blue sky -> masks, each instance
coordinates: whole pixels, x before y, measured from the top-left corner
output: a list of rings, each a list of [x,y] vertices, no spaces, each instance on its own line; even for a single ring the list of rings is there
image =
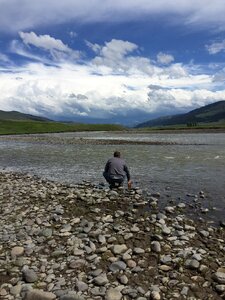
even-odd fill
[[[88,122],[114,122],[133,125],[158,116],[189,111],[200,106],[225,99],[225,0],[157,0],[122,0],[98,0],[86,1],[66,0],[62,1],[44,0],[35,1],[23,0],[0,0],[0,110],[16,110],[26,113],[48,117],[57,120],[68,120]]]

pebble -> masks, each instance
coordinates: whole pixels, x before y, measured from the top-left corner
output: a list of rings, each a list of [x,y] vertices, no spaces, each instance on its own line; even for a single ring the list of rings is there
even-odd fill
[[[104,286],[107,282],[108,284],[108,279],[106,274],[104,274],[106,273],[102,274],[94,278],[94,283],[98,285],[99,286]]]
[[[27,269],[23,271],[23,277],[25,281],[25,282],[29,283],[33,283],[37,281],[38,279],[38,277],[35,271],[31,269]]]
[[[25,300],[51,300],[56,299],[56,295],[50,292],[45,292],[41,290],[34,289],[29,291],[28,291],[23,298]]]
[[[109,270],[113,272],[116,272],[121,270],[125,270],[126,268],[126,264],[122,261],[117,261],[113,263],[109,266]]]
[[[216,281],[221,284],[225,284],[225,267],[220,267],[222,268],[218,268],[217,271],[213,276],[215,281]]]
[[[187,268],[192,269],[198,269],[200,265],[199,261],[195,259],[188,259],[187,261],[186,259],[185,265]]]
[[[24,247],[17,246],[15,247],[11,250],[11,256],[13,257],[22,256],[24,253],[24,249],[25,251]]]
[[[160,300],[161,298],[161,296],[159,292],[155,291],[154,291],[152,292],[151,293],[151,299],[154,300]]]
[[[110,288],[111,289],[107,290],[105,297],[105,300],[118,300],[122,299],[122,296],[121,292],[114,288]]]
[[[127,246],[124,244],[120,245],[114,245],[112,250],[115,255],[120,254],[126,251],[127,250]]]
[[[225,292],[225,285],[219,284],[221,285],[216,285],[215,288],[218,293],[222,293]]]
[[[160,253],[161,251],[161,246],[159,242],[158,241],[154,241],[152,242],[151,243],[151,247],[152,251],[157,252],[155,253]]]

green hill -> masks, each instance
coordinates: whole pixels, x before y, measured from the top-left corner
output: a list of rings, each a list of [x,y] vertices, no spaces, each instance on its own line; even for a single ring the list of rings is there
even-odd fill
[[[192,126],[211,124],[225,124],[225,101],[219,101],[199,108],[191,111],[185,114],[174,115],[162,117],[155,119],[150,120],[146,122],[140,124],[136,126],[136,128],[153,127],[170,126],[174,126],[178,125],[187,126],[194,127]]]
[[[0,120],[22,120],[39,121],[43,122],[50,121],[52,120],[46,118],[32,115],[28,114],[21,113],[16,111],[4,111],[0,110]]]
[[[88,131],[118,131],[125,130],[125,127],[120,125],[106,124],[92,124],[70,123],[64,123],[60,122],[52,121],[46,118],[21,113],[14,111],[8,112],[0,111],[0,135],[13,134],[21,134],[42,133],[65,132]]]

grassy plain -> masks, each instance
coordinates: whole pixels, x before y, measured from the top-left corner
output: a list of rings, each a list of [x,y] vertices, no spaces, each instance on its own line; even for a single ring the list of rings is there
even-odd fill
[[[42,133],[65,132],[89,131],[118,131],[125,130],[124,126],[119,125],[107,124],[89,124],[71,123],[49,122],[27,121],[2,120],[0,120],[0,135],[19,134],[27,134]]]
[[[150,127],[138,128],[127,128],[121,125],[109,124],[92,124],[72,123],[50,122],[35,121],[25,120],[0,120],[0,135],[21,134],[49,133],[64,132],[94,131],[119,131],[140,132],[151,132],[158,131],[156,132],[164,131],[173,131],[171,132],[180,131],[190,132],[205,131],[221,131],[225,132],[225,123],[204,123],[189,127],[186,125],[155,126]]]

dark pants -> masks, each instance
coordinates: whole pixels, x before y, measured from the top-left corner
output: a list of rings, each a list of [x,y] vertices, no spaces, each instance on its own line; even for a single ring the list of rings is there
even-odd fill
[[[111,188],[117,187],[122,185],[124,180],[124,176],[120,175],[112,175],[105,172],[104,171],[103,175],[106,180],[110,185],[110,189]]]

